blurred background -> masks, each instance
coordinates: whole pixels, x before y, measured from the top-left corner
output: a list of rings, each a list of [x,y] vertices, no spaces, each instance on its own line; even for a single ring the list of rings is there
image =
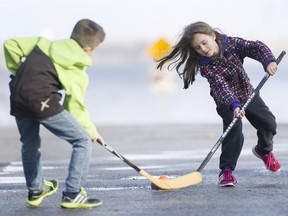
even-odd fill
[[[71,0],[29,1],[0,0],[0,22],[1,30],[0,37],[1,47],[5,39],[17,37],[44,35],[50,39],[57,40],[69,38],[73,27],[78,20],[84,18],[91,19],[102,25],[106,33],[106,38],[93,55],[93,66],[87,70],[90,77],[90,85],[87,91],[86,104],[96,125],[124,125],[163,124],[182,124],[221,123],[221,118],[216,114],[214,101],[209,94],[209,87],[205,79],[198,75],[194,84],[187,90],[183,90],[182,80],[178,76],[175,71],[160,71],[155,70],[156,63],[153,59],[159,49],[171,46],[177,42],[184,27],[192,22],[203,21],[231,36],[237,36],[252,40],[260,40],[267,44],[277,57],[283,49],[288,51],[288,30],[286,23],[288,19],[288,1],[282,0],[187,0]],[[279,66],[278,74],[268,80],[261,93],[263,98],[276,117],[279,123],[288,123],[287,103],[288,81],[288,56],[286,56]],[[14,125],[14,120],[9,114],[9,92],[8,87],[9,73],[5,67],[3,48],[0,48],[0,126],[4,127]],[[253,84],[257,85],[264,75],[264,71],[260,63],[253,60],[246,59],[244,64]]]

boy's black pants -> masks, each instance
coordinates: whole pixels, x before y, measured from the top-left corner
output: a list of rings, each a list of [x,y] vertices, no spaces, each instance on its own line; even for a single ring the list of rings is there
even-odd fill
[[[257,145],[262,154],[267,153],[273,151],[273,138],[276,133],[277,124],[276,123],[275,117],[266,105],[262,99],[259,94],[256,94],[248,106],[245,111],[245,116],[251,124],[257,131],[258,142]],[[220,156],[220,162],[219,167],[221,170],[226,167],[228,167],[232,170],[236,168],[237,161],[241,152],[244,141],[244,136],[242,132],[242,120],[239,119],[231,130],[224,139],[222,143],[222,152]],[[222,117],[223,123],[223,132],[225,131],[233,119],[233,112],[225,106],[221,106],[217,108],[218,114]]]

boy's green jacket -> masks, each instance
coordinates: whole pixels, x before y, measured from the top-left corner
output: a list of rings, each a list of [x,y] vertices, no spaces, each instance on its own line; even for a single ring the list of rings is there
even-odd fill
[[[97,132],[95,125],[91,122],[90,117],[84,103],[84,99],[89,80],[86,70],[87,67],[91,66],[91,58],[73,39],[69,39],[56,41],[51,41],[43,37],[31,37],[27,38],[18,38],[5,41],[4,46],[4,51],[7,67],[13,74],[10,84],[11,96],[11,114],[17,117],[21,117],[44,118],[58,113],[63,110],[63,107],[75,117],[88,132],[91,136],[95,136]],[[65,96],[62,107],[59,101],[60,99],[58,90],[65,89]],[[18,73],[23,75],[17,75]]]

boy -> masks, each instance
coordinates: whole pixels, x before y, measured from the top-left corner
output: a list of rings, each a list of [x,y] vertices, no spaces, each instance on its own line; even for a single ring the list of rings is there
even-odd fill
[[[69,166],[69,172],[66,181],[66,187],[62,198],[61,207],[66,208],[88,208],[98,206],[102,204],[101,200],[89,198],[83,187],[87,178],[92,141],[103,143],[105,142],[92,123],[86,108],[83,103],[86,90],[88,83],[88,76],[85,69],[91,65],[91,56],[95,48],[104,41],[105,33],[100,25],[88,19],[82,19],[76,23],[71,35],[70,39],[55,41],[50,41],[43,37],[36,37],[9,39],[4,44],[4,50],[7,68],[12,72],[11,81],[9,84],[11,95],[10,94],[11,115],[15,116],[16,121],[22,144],[21,150],[24,173],[28,190],[28,198],[27,203],[32,206],[37,206],[42,202],[43,198],[56,192],[58,188],[58,182],[55,180],[46,181],[42,175],[41,156],[40,149],[41,141],[39,133],[41,124],[55,135],[67,141],[71,144],[73,149]],[[63,105],[60,104],[61,96],[58,91],[62,89],[66,90]]]

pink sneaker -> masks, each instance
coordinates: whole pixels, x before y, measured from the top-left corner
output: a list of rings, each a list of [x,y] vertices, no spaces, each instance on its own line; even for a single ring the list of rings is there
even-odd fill
[[[275,158],[272,152],[271,152],[267,155],[263,155],[259,154],[256,146],[252,148],[252,151],[255,156],[261,159],[264,163],[266,167],[266,169],[267,169],[273,172],[279,172],[281,170],[281,166],[280,164]]]
[[[228,186],[232,186],[234,187],[236,185],[237,181],[235,177],[233,175],[230,169],[225,169],[221,175],[219,177],[219,186],[224,187]]]

